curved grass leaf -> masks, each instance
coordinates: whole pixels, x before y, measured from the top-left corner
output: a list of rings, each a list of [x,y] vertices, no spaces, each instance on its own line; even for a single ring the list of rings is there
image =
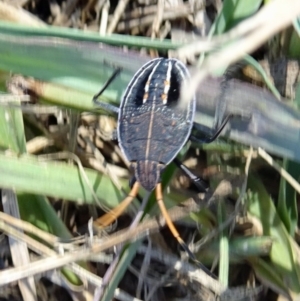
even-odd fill
[[[0,182],[2,187],[15,189],[24,193],[31,193],[61,198],[68,200],[73,200],[80,204],[86,203],[89,204],[96,204],[92,193],[79,170],[76,166],[71,166],[66,163],[47,161],[41,161],[32,156],[20,156],[6,155],[0,152]],[[97,196],[108,206],[115,207],[123,197],[119,190],[115,188],[111,181],[108,177],[93,170],[85,169],[86,175]]]
[[[254,68],[259,73],[266,84],[267,86],[274,95],[275,97],[279,99],[281,98],[280,94],[274,85],[270,80],[265,71],[259,63],[252,57],[248,55],[247,54],[244,58],[244,60]]]
[[[291,237],[294,237],[298,221],[298,213],[297,198],[297,194],[294,188],[282,177],[280,182],[280,186],[278,202],[277,209],[278,213],[288,232],[290,233]],[[284,160],[282,166],[294,179],[299,180],[300,176],[300,163],[294,162],[288,160]]]
[[[249,176],[248,187],[249,191],[248,196],[248,208],[249,212],[258,218],[262,223],[264,235],[271,236],[274,240],[270,255],[270,260],[268,264],[273,273],[275,273],[281,281],[281,287],[285,286],[288,291],[292,293],[299,294],[300,292],[300,267],[298,255],[300,250],[288,233],[277,212],[272,200],[266,191],[258,176],[253,177],[253,176]],[[263,281],[267,283],[272,283],[272,287],[278,285],[278,283],[273,283],[273,280],[266,275],[267,278]],[[276,291],[280,293],[280,289]]]
[[[275,272],[274,274],[274,270],[271,264],[259,258],[250,258],[248,260],[254,270],[256,275],[265,286],[270,288],[272,289],[279,294],[284,296],[286,298],[291,301],[293,300],[288,289],[282,280],[282,278]]]
[[[221,34],[235,26],[236,24],[255,13],[259,8],[263,0],[255,0],[251,1],[245,0],[225,0],[221,11],[217,18],[214,26],[215,26],[214,34]]]

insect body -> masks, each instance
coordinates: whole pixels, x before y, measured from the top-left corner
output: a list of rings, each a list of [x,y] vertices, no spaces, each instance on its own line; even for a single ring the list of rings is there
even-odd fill
[[[189,76],[188,68],[176,59],[157,58],[150,61],[140,68],[129,83],[121,102],[120,109],[97,101],[98,97],[121,70],[116,71],[100,91],[93,99],[94,103],[101,107],[118,113],[118,136],[119,144],[126,158],[130,161],[134,174],[135,182],[128,196],[119,205],[103,216],[96,220],[95,224],[104,227],[112,223],[121,214],[137,195],[140,185],[149,191],[155,190],[158,204],[169,228],[174,236],[191,257],[195,258],[181,238],[169,216],[163,201],[163,196],[160,178],[163,170],[176,156],[188,139],[192,130],[195,110],[195,98],[184,104],[179,104],[180,98],[180,91],[182,84]]]
[[[93,101],[96,105],[108,110],[118,113],[118,138],[120,147],[126,158],[130,161],[134,174],[134,184],[128,196],[116,207],[106,214],[95,221],[96,225],[104,227],[110,224],[121,214],[137,195],[141,184],[148,192],[155,189],[157,202],[169,228],[173,235],[193,260],[197,262],[200,267],[208,272],[206,268],[194,258],[195,257],[181,238],[169,216],[163,201],[162,187],[160,181],[160,177],[163,170],[176,156],[189,138],[193,124],[195,109],[195,98],[183,104],[179,103],[182,83],[190,77],[186,66],[176,59],[157,58],[150,61],[138,70],[128,85],[119,108],[97,101],[97,99],[121,70],[117,69],[101,90],[94,96]],[[213,141],[219,134],[229,120],[228,115],[216,132],[207,142]],[[183,165],[179,164],[183,171],[190,176],[196,185],[199,179],[190,172]]]
[[[131,163],[136,180],[148,191],[152,191],[159,182],[161,173],[165,166],[171,162],[181,149],[189,137],[192,128],[195,109],[195,100],[194,98],[183,107],[178,105],[180,96],[180,88],[182,83],[189,75],[187,68],[179,61],[175,59],[165,59],[159,58],[151,61],[144,65],[134,76],[127,88],[121,103],[118,121],[118,138],[120,147],[127,158]]]

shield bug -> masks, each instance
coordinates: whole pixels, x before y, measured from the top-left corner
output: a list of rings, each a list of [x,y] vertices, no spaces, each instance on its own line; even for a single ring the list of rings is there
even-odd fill
[[[120,205],[95,221],[96,225],[106,226],[113,222],[124,210],[137,195],[140,185],[148,191],[155,190],[157,202],[169,228],[175,238],[195,261],[195,258],[181,238],[169,216],[163,201],[162,185],[160,181],[163,170],[176,156],[190,137],[194,119],[195,107],[195,97],[183,104],[179,105],[180,97],[180,90],[183,82],[189,78],[189,72],[185,65],[177,59],[156,58],[150,61],[140,68],[133,77],[126,89],[119,108],[96,101],[98,97],[117,75],[121,69],[116,71],[100,91],[93,99],[94,103],[103,108],[118,113],[118,120],[117,133],[119,145],[124,155],[128,160],[134,173],[134,183],[129,194]],[[227,121],[225,121],[216,133],[220,133]],[[186,173],[191,174],[183,168]]]

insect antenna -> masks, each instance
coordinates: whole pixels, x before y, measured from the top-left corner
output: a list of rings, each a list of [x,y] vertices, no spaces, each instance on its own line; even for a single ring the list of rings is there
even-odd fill
[[[94,224],[99,227],[106,227],[113,223],[124,211],[130,204],[138,194],[140,184],[137,182],[135,182],[131,190],[126,198],[117,206],[113,209],[94,221]]]
[[[119,74],[122,70],[122,68],[116,68],[113,73],[103,86],[99,92],[95,95],[94,94],[93,100],[94,104],[98,104],[98,100],[97,99],[106,89],[113,81]]]
[[[98,93],[94,95],[92,100],[94,104],[96,106],[106,110],[111,111],[118,114],[119,112],[119,108],[107,103],[104,103],[98,100],[98,97],[103,94],[103,93],[107,88],[114,80],[120,73],[122,70],[123,69],[119,67],[117,68],[116,68],[112,74],[103,86]]]

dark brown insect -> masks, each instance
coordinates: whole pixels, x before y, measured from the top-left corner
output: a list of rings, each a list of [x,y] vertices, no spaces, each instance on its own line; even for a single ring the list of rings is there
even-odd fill
[[[137,71],[128,86],[123,97],[119,110],[118,123],[118,139],[119,145],[125,156],[130,161],[134,174],[135,180],[132,188],[127,198],[118,206],[102,217],[95,221],[99,225],[106,226],[114,221],[125,209],[136,196],[141,185],[148,191],[156,190],[156,195],[159,206],[174,237],[182,244],[184,244],[167,213],[163,200],[162,187],[160,182],[161,174],[166,166],[173,160],[189,138],[193,123],[195,108],[195,99],[193,98],[183,106],[179,106],[180,92],[180,88],[183,82],[190,76],[186,66],[176,59],[169,59],[159,58],[150,61]]]
[[[137,195],[141,184],[148,191],[155,190],[157,202],[169,228],[173,235],[193,260],[196,260],[194,256],[180,236],[169,216],[163,200],[162,186],[160,182],[163,170],[177,155],[189,138],[193,124],[195,109],[195,98],[179,106],[181,85],[189,78],[189,73],[185,65],[176,59],[157,58],[148,62],[137,71],[128,85],[119,108],[96,101],[99,96],[121,70],[117,69],[107,83],[93,99],[94,103],[103,108],[118,113],[118,140],[120,148],[130,163],[134,173],[134,183],[128,196],[115,208],[94,222],[98,225],[104,227],[110,224],[121,214]],[[227,117],[210,141],[214,140],[224,127],[228,119]],[[192,175],[185,167],[179,164],[188,175]]]

